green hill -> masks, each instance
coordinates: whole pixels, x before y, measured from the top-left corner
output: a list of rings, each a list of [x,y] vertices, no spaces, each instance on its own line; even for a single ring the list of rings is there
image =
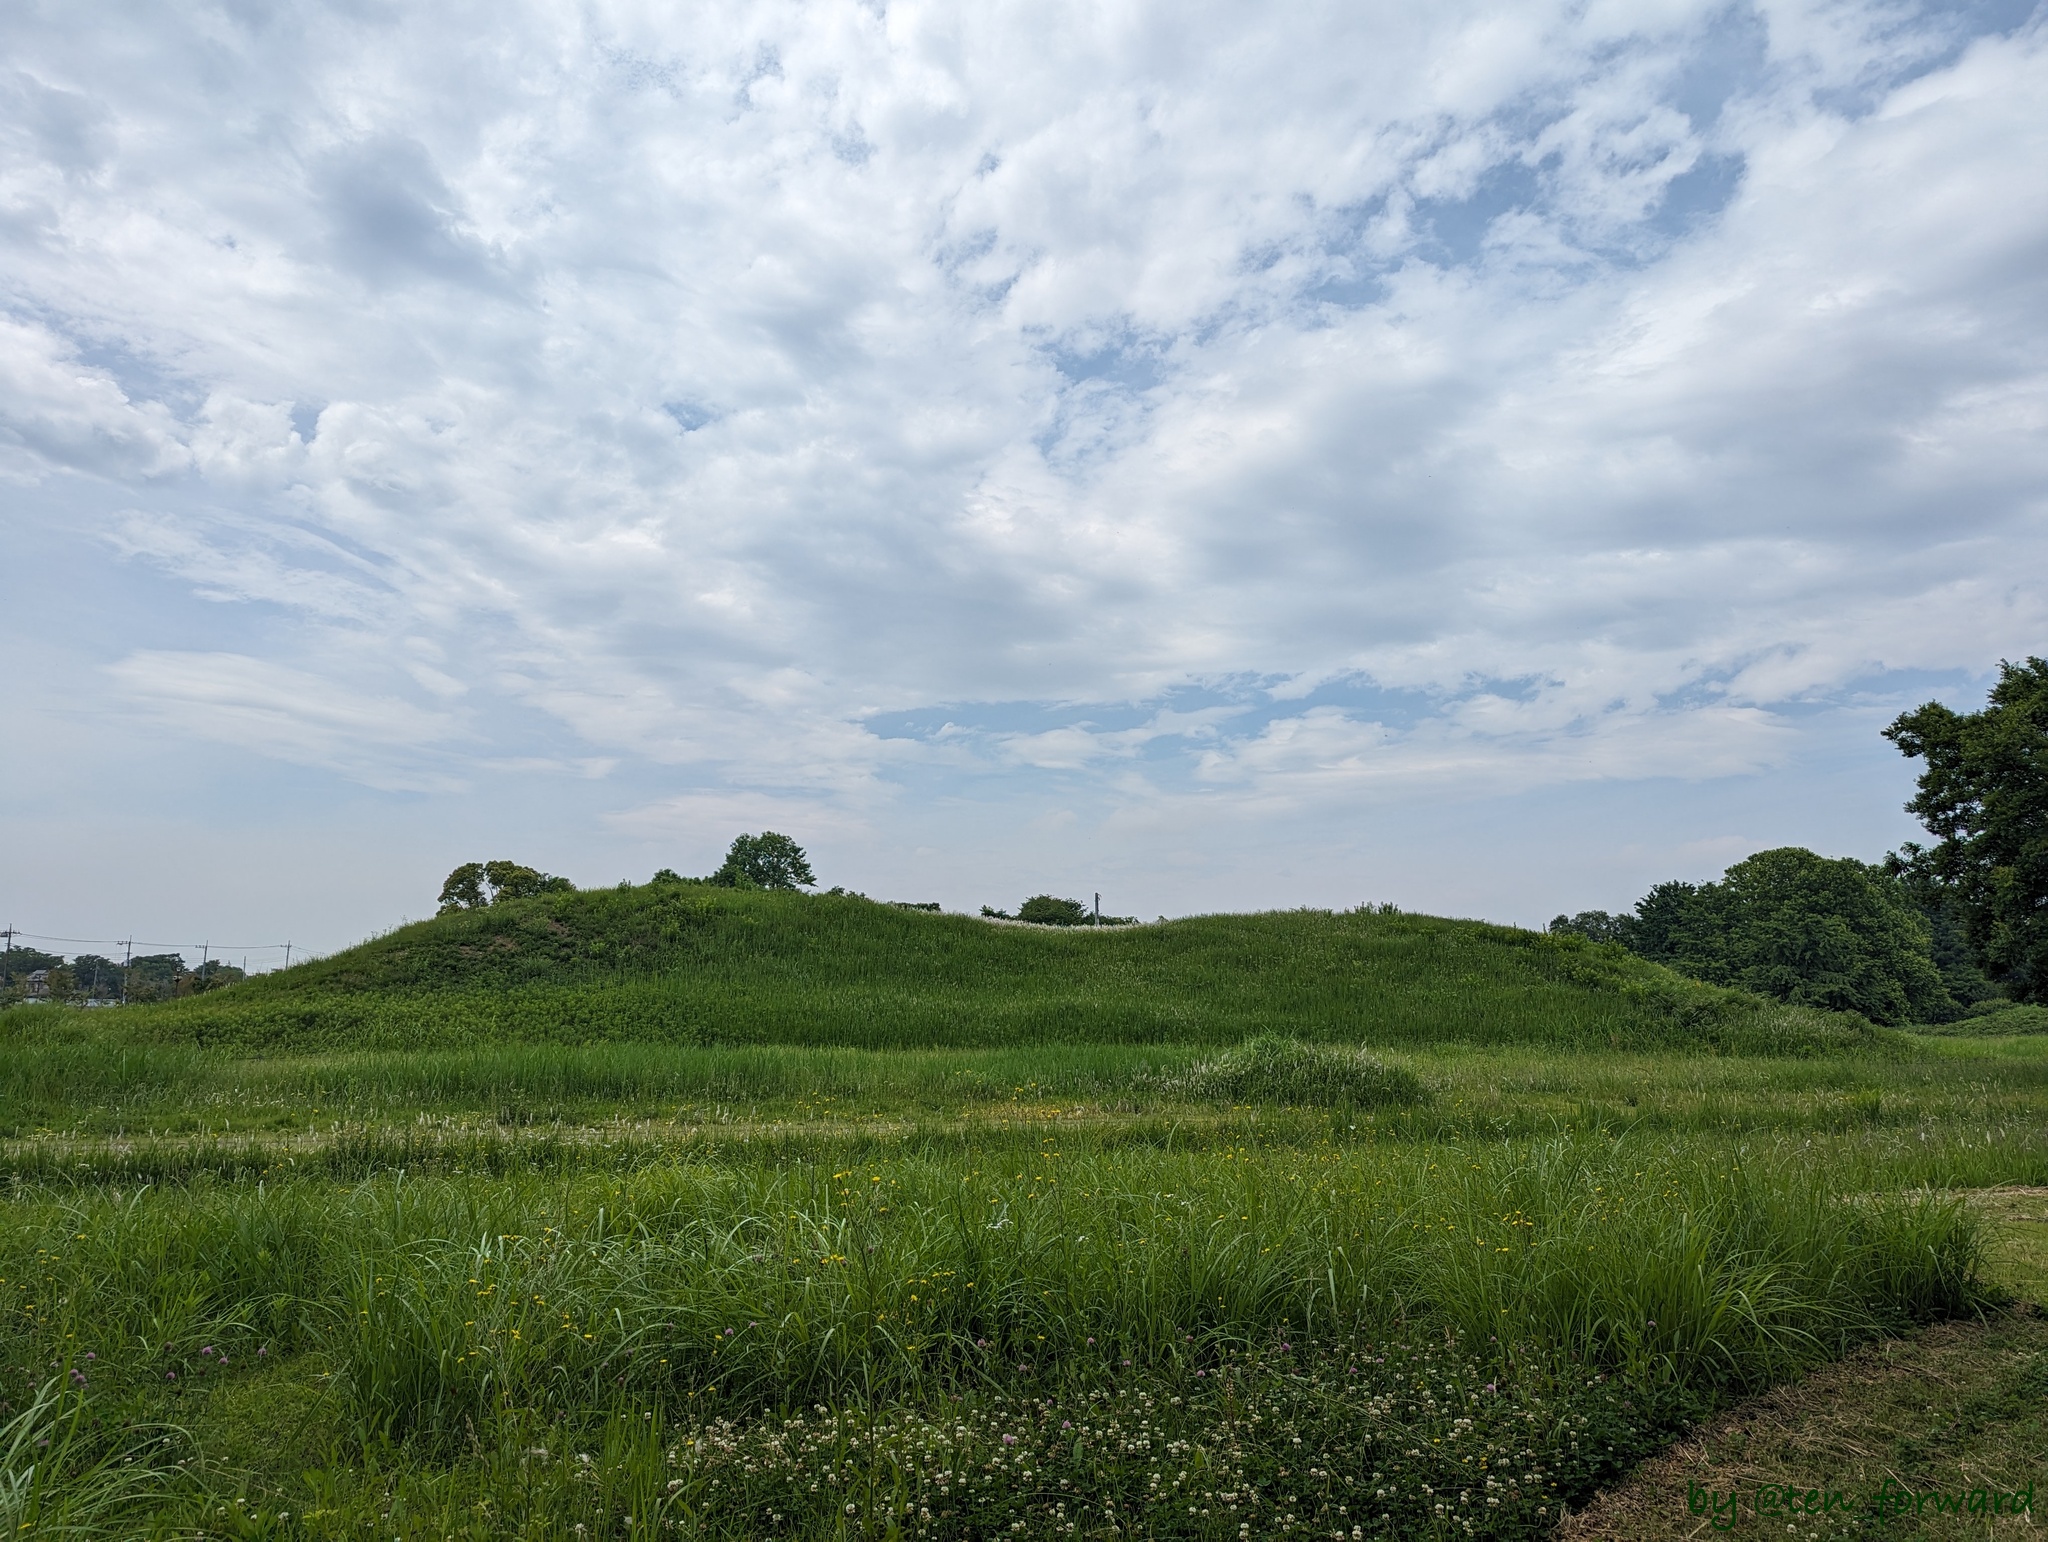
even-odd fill
[[[415,923],[330,957],[174,1003],[129,1007],[102,1029],[136,1041],[277,1050],[451,1046],[491,1041],[998,1047],[1032,1043],[1233,1043],[1259,1033],[1392,1045],[1446,1041],[1804,1053],[1871,1042],[1880,1035],[1861,1020],[1804,1011],[1697,984],[1613,948],[1488,924],[1392,913],[1300,911],[1214,916],[1097,932],[994,925],[974,918],[910,911],[861,899],[657,884],[539,896]]]

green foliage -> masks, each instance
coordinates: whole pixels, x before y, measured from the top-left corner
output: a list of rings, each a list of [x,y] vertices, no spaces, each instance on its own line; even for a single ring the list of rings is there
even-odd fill
[[[1869,1197],[1869,1173],[1807,1141],[1797,1162],[1654,1138],[1451,1143],[1126,1146],[1024,1131],[977,1142],[812,1142],[661,1157],[635,1169],[434,1178],[386,1170],[349,1184],[274,1170],[261,1182],[50,1196],[15,1187],[0,1238],[0,1277],[23,1291],[0,1311],[0,1365],[90,1364],[90,1409],[202,1427],[279,1361],[325,1368],[326,1475],[301,1460],[267,1478],[266,1513],[287,1508],[319,1536],[357,1532],[353,1506],[432,1508],[451,1488],[473,1503],[495,1451],[513,1456],[501,1525],[626,1502],[704,1535],[815,1537],[845,1514],[911,1516],[929,1538],[985,1537],[988,1519],[1050,1535],[1078,1508],[1113,1504],[1156,1535],[1229,1541],[1238,1518],[1348,1514],[1383,1535],[1411,1536],[1468,1457],[1514,1449],[1513,1484],[1460,1509],[1481,1537],[1529,1536],[1671,1432],[1674,1417],[1796,1373],[1865,1337],[1976,1303],[1979,1236],[1966,1210],[1944,1199]],[[198,1472],[135,1512],[219,1521],[237,1508]],[[357,1494],[344,1474],[383,1467]]]
[[[1053,926],[1077,926],[1089,924],[1090,910],[1081,901],[1042,894],[1026,899],[1019,907],[1016,919],[1036,925]]]
[[[100,998],[118,997],[122,988],[123,969],[119,962],[97,954],[83,954],[75,956],[70,967],[79,995]]]
[[[501,901],[529,899],[543,894],[573,892],[574,887],[567,879],[545,874],[531,867],[501,859],[483,863],[465,863],[453,870],[445,881],[438,900],[439,914],[484,908]]]
[[[1930,854],[1916,842],[1905,842],[1899,851],[1888,853],[1882,865],[1903,896],[1918,911],[1929,927],[1932,959],[1956,1011],[1964,1013],[1980,1002],[2003,998],[1997,985],[1983,972],[1969,938],[1967,914],[1957,889],[1943,882],[1934,871]]]
[[[144,1003],[170,1000],[180,994],[178,987],[181,980],[188,978],[182,957],[176,953],[140,956],[132,960],[125,976],[125,995],[131,1003]]]
[[[0,1523],[0,1534],[9,1537],[115,1537],[135,1535],[128,1527],[134,1517],[162,1501],[178,1477],[169,1433],[130,1428],[111,1440],[89,1415],[86,1392],[91,1380],[69,1352],[59,1357],[57,1372],[31,1387],[24,1406],[7,1418],[12,1402],[0,1401]]]
[[[1980,1003],[1968,1013],[1940,1028],[1943,1033],[1973,1036],[1993,1036],[2048,1033],[2048,1006],[2020,1003],[2007,1000],[1994,1000]]]
[[[1925,761],[1915,798],[1907,805],[1938,841],[1931,850],[1907,846],[1901,864],[1943,889],[1958,909],[1977,964],[2016,1000],[2048,1002],[2048,660],[2031,656],[2022,666],[2004,662],[1985,709],[1962,715],[1934,701],[1901,716],[1884,732],[1906,756]]]
[[[47,953],[17,943],[5,952],[4,975],[0,975],[0,986],[17,983],[31,972],[60,968],[64,963],[63,955]]]
[[[477,862],[469,862],[460,865],[449,874],[443,885],[438,898],[438,912],[445,915],[455,911],[481,909],[490,902],[484,886],[484,864]]]
[[[1408,1069],[1392,1066],[1351,1047],[1308,1043],[1269,1034],[1256,1037],[1219,1057],[1192,1065],[1166,1081],[1167,1087],[1186,1096],[1234,1103],[1375,1108],[1410,1105],[1425,1101],[1428,1095],[1420,1079]]]
[[[1822,1010],[1859,1013],[1879,1023],[1940,1019],[1956,1011],[1932,959],[1930,929],[1900,887],[1884,871],[1850,859],[1825,859],[1801,848],[1782,848],[1756,854],[1730,868],[1718,884],[1664,883],[1646,894],[1624,931],[1626,944],[1641,955],[1703,980]]]
[[[221,988],[246,979],[245,971],[238,967],[228,965],[219,960],[208,960],[190,976],[189,988],[195,993]]]
[[[721,867],[711,876],[710,883],[728,887],[794,891],[815,886],[816,880],[803,849],[787,836],[771,831],[765,831],[757,835],[743,834],[734,839]]]
[[[1065,927],[1100,925],[1109,926],[1126,926],[1136,924],[1136,917],[1103,915],[1097,918],[1089,906],[1080,901],[1041,894],[1026,900],[1019,907],[1015,919],[1035,925]],[[982,915],[1008,920],[1006,913],[983,907]]]
[[[1569,916],[1561,914],[1552,919],[1547,928],[1549,934],[1578,936],[1590,942],[1629,945],[1634,918],[1626,913],[1616,914],[1596,910],[1580,912]]]
[[[1234,1044],[1261,1034],[1355,1043],[1507,1042],[1804,1054],[1877,1043],[1869,1028],[1691,982],[1619,951],[1515,929],[1401,914],[1297,912],[1199,918],[1109,931],[990,926],[976,919],[905,911],[859,898],[653,884],[539,896],[436,917],[335,955],[188,1000],[124,1012],[109,1030],[137,1040],[269,1048],[419,1048],[509,1041],[809,1044],[884,1048],[1052,1043]]]
[[[449,1052],[233,1056],[190,1046],[124,1046],[111,1036],[129,1015],[39,1009],[0,1018],[0,1400],[72,1387],[16,1444],[46,1477],[32,1535],[308,1537],[664,1535],[735,1539],[879,1535],[935,1542],[1062,1538],[1115,1510],[1125,1534],[1217,1542],[1252,1534],[1535,1539],[1693,1417],[1886,1331],[1981,1305],[1978,1228],[1953,1187],[2048,1180],[2048,1041],[2020,1037],[1915,1041],[1915,1058],[1741,1059],[1444,1045],[1382,1059],[1428,1071],[1426,1103],[1282,1106],[1290,1078],[1321,1100],[1346,1049],[1321,1042],[1214,1049],[1060,1044],[958,1052],[489,1044]],[[958,927],[1051,958],[1107,958],[1170,927],[1084,938],[828,900],[679,886],[670,897],[725,906],[742,927],[837,909],[929,938]],[[1527,940],[1547,971],[1698,1004],[1747,999],[1677,979],[1615,948],[1566,937]],[[1444,946],[1443,924],[1406,916],[1294,916],[1236,939],[1253,956],[1334,926],[1400,926]],[[520,910],[625,905],[653,889],[525,900],[429,926],[468,947]],[[1202,1107],[1174,1085],[1217,1065],[1265,1068],[1255,1107]],[[258,982],[180,1007],[227,1006]]]

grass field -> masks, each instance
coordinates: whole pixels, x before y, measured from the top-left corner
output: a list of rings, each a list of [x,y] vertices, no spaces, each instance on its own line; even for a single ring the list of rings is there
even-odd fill
[[[2048,1182],[2048,1038],[1892,1035],[1701,989],[1605,950],[1544,945],[1525,933],[1381,913],[1221,918],[1075,938],[821,898],[628,890],[411,927],[332,960],[191,1001],[107,1014],[22,1010],[0,1018],[0,1521],[21,1534],[283,1537],[1534,1537],[1715,1411],[1913,1325],[1991,1311],[2018,1276],[1984,1189]],[[655,925],[674,901],[704,908],[670,938]]]

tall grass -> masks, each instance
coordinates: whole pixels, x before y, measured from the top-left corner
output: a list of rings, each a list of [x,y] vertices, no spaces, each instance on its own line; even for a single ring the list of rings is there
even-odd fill
[[[111,1537],[135,1535],[138,1521],[167,1494],[180,1476],[171,1452],[173,1433],[131,1428],[110,1437],[90,1418],[84,1390],[90,1379],[74,1364],[34,1386],[24,1406],[0,1423],[0,1534],[9,1537]]]
[[[724,1048],[631,1043],[573,1046],[514,1042],[429,1051],[238,1057],[183,1045],[137,1045],[91,1038],[17,1044],[0,1060],[0,1122],[62,1123],[90,1110],[99,1124],[130,1115],[196,1116],[205,1111],[401,1111],[459,1109],[519,1120],[541,1112],[607,1105],[775,1105],[954,1108],[1030,1097],[1151,1098],[1157,1077],[1200,1053],[1189,1046],[1060,1045],[1001,1050],[900,1052],[767,1045]]]
[[[50,1203],[39,1226],[18,1214],[5,1264],[27,1294],[63,1304],[12,1317],[12,1334],[74,1333],[95,1346],[148,1345],[132,1374],[204,1376],[200,1342],[237,1355],[319,1346],[341,1367],[362,1420],[384,1432],[457,1431],[507,1406],[569,1408],[618,1394],[675,1401],[716,1394],[728,1408],[873,1396],[906,1397],[1024,1377],[1113,1376],[1120,1364],[1175,1362],[1292,1336],[1429,1323],[1518,1351],[1698,1385],[1761,1385],[1877,1329],[1965,1306],[1975,1286],[1976,1233],[1960,1208],[1935,1199],[1871,1201],[1841,1193],[1827,1171],[1754,1167],[1675,1144],[1640,1141],[1386,1150],[1322,1148],[1179,1153],[1034,1147],[919,1152],[855,1164],[690,1163],[596,1181],[389,1179],[340,1191],[311,1181]]]
[[[1369,1523],[1368,1535],[1531,1537],[1706,1406],[1797,1372],[1862,1337],[1978,1302],[1978,1230],[1941,1185],[2048,1177],[2039,1107],[2048,1057],[2013,1039],[1901,1060],[1759,1060],[1483,1049],[1370,1057],[1430,1083],[1426,1102],[1375,1107],[1335,1082],[1371,1068],[1348,1046],[1273,1045],[1245,1054],[1110,1046],[911,1052],[536,1046],[249,1061],[165,1045],[105,1074],[81,1051],[70,1103],[216,1092],[234,1133],[9,1144],[0,1254],[0,1398],[68,1363],[90,1364],[85,1443],[42,1491],[86,1521],[97,1461],[138,1421],[190,1424],[199,1452],[247,1449],[259,1427],[312,1419],[316,1444],[242,1479],[216,1461],[157,1473],[92,1525],[248,1535],[459,1534],[633,1534],[627,1514],[704,1537],[1064,1537],[1080,1506],[1144,1517],[1137,1534],[1218,1542]],[[638,1095],[651,1086],[732,1093],[741,1118],[529,1127],[419,1114],[428,1099]],[[346,1085],[369,1121],[258,1130],[265,1098]],[[0,1063],[0,1089],[60,1091],[62,1059]],[[1497,1457],[1509,1488],[1463,1491],[1463,1455]],[[904,1087],[934,1102],[917,1117],[866,1118]]]
[[[1230,1102],[1367,1109],[1410,1105],[1426,1101],[1428,1091],[1416,1073],[1345,1046],[1311,1044],[1264,1034],[1220,1056],[1196,1062],[1162,1081],[1162,1088],[1188,1097],[1222,1099]]]

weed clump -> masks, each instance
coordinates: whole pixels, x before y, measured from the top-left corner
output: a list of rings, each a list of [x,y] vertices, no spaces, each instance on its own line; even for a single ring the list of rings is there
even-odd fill
[[[1415,1105],[1428,1099],[1428,1090],[1416,1075],[1349,1046],[1308,1043],[1271,1034],[1257,1036],[1221,1056],[1198,1063],[1169,1078],[1170,1090],[1188,1098],[1240,1103],[1371,1108]]]

